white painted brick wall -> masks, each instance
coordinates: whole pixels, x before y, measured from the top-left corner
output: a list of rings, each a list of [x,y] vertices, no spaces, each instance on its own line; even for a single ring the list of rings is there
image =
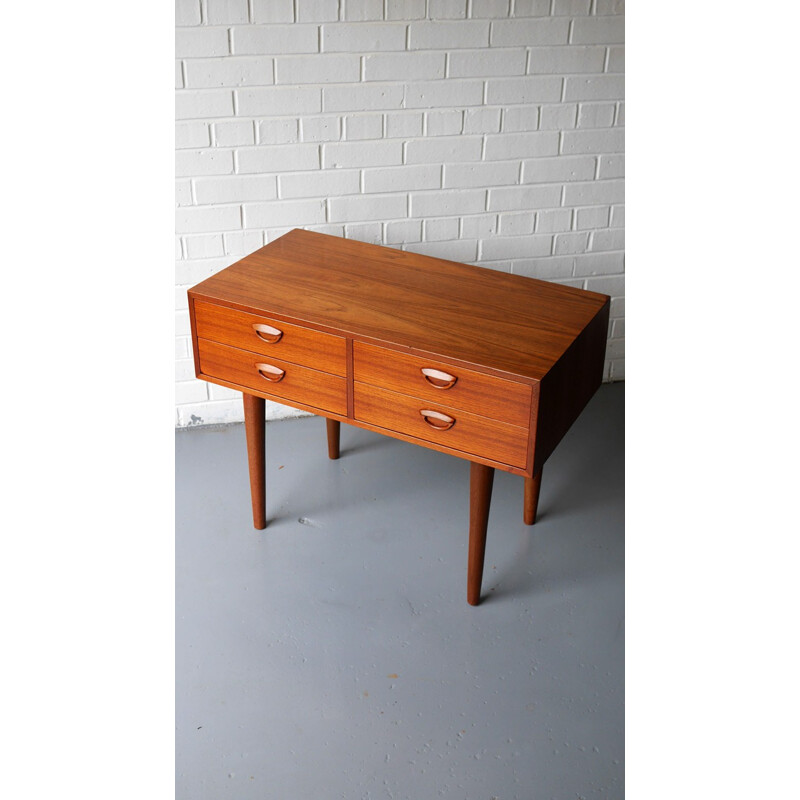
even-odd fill
[[[178,426],[242,420],[241,402],[235,393],[194,379],[185,289],[297,226],[607,293],[613,297],[604,379],[624,379],[624,2],[614,0],[176,0],[176,395]],[[269,406],[270,418],[299,414],[278,404]]]

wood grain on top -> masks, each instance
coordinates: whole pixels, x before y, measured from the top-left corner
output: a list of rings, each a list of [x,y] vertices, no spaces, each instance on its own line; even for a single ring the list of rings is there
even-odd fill
[[[191,289],[191,297],[214,300],[256,313],[282,315],[290,319],[430,354],[437,354],[534,380],[541,380],[581,332],[608,302],[607,296],[537,280],[351,240],[295,229]]]

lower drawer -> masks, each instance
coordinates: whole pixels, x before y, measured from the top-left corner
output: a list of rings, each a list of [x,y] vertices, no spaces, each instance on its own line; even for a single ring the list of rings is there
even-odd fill
[[[279,402],[283,399],[342,415],[347,413],[346,379],[334,375],[203,339],[198,339],[200,370],[203,376],[219,379],[272,396]]]
[[[439,405],[365,384],[354,382],[354,418],[358,420],[455,450],[460,451],[467,457],[471,454],[521,468],[526,466],[528,446],[528,429],[504,423],[467,412]]]

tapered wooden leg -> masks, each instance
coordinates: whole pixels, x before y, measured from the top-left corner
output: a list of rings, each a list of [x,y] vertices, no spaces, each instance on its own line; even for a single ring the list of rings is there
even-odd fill
[[[335,460],[339,458],[340,452],[339,448],[340,438],[340,421],[326,418],[328,453],[329,459]]]
[[[533,525],[535,521],[537,511],[542,473],[541,469],[538,474],[532,478],[525,478],[524,485],[524,523],[527,525]]]
[[[265,399],[247,393],[243,393],[243,399],[251,494],[254,527],[259,530],[266,528],[265,479]]]
[[[468,570],[467,600],[470,605],[478,605],[480,601],[481,586],[483,570],[487,528],[494,474],[494,468],[477,463],[471,461],[470,472],[470,514]]]

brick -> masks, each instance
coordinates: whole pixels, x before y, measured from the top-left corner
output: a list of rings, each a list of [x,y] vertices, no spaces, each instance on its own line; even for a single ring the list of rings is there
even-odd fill
[[[624,357],[624,339],[608,339],[606,346],[606,352],[605,354],[607,359],[621,358]]]
[[[183,250],[182,246],[181,237],[175,236],[175,244],[176,248],[175,257],[176,261],[183,259]]]
[[[487,238],[495,234],[498,228],[498,214],[481,214],[461,217],[461,226],[460,237],[467,239],[478,239]]]
[[[624,75],[599,75],[590,77],[569,76],[565,78],[566,83],[564,101],[583,100],[618,100],[624,96]]]
[[[512,186],[497,188],[493,187],[489,189],[488,210],[493,211],[517,211],[526,209],[554,208],[560,206],[561,186]]]
[[[258,23],[290,23],[294,21],[294,5],[293,0],[252,0],[253,22]]]
[[[624,46],[617,46],[613,47],[609,47],[607,73],[624,73],[625,69],[625,50]]]
[[[450,19],[465,19],[467,15],[467,0],[429,0],[428,13],[428,17],[433,20]]]
[[[446,58],[445,53],[413,52],[404,53],[383,53],[369,54],[364,57],[364,81],[372,81],[395,80],[399,81],[440,79],[445,77],[445,68]]]
[[[481,241],[480,250],[480,260],[527,258],[539,256],[550,255],[552,246],[552,235],[534,235],[523,236],[502,236]]]
[[[462,263],[467,262],[473,262],[477,260],[477,241],[459,240],[458,241],[409,243],[404,246],[404,250],[436,258],[445,259]]]
[[[531,48],[527,72],[532,74],[603,73],[606,51],[605,47],[571,46],[561,46],[559,47],[537,47]]]
[[[625,338],[625,319],[617,319],[612,321],[611,332],[611,338]]]
[[[364,21],[379,20],[383,19],[383,0],[346,0],[344,7],[344,14],[343,19],[349,21]]]
[[[198,205],[270,200],[277,197],[276,178],[272,175],[235,175],[230,177],[218,178],[204,178],[195,180],[195,192]]]
[[[566,154],[597,153],[620,153],[624,151],[624,129],[606,129],[604,130],[597,130],[563,131],[562,136],[561,153]]]
[[[298,22],[325,22],[338,20],[339,16],[339,0],[298,0],[297,7]]]
[[[472,0],[470,11],[470,18],[481,18],[494,19],[502,17],[507,17],[509,13],[509,0]]]
[[[238,151],[237,159],[238,165],[237,171],[242,174],[268,172],[280,172],[315,169],[319,168],[319,146],[315,144],[294,144],[290,145],[264,146],[253,148],[243,148]]]
[[[211,57],[223,56],[229,53],[227,28],[219,27],[215,28],[199,27],[197,28],[186,28],[176,30],[175,58]]]
[[[624,295],[625,281],[624,276],[620,275],[618,276],[610,276],[593,278],[589,277],[586,281],[586,290],[607,294],[612,297],[620,297]]]
[[[260,115],[275,116],[316,113],[321,110],[320,88],[312,87],[269,87],[265,88],[246,88],[236,90],[238,114],[246,116],[256,116]]]
[[[175,281],[177,285],[183,285],[190,286],[199,282],[229,265],[231,261],[227,258],[216,258],[214,259],[197,259],[190,261],[177,262],[175,268]],[[186,333],[190,332],[187,313],[185,316]],[[239,212],[239,208],[237,207],[237,216]]]
[[[401,107],[403,103],[403,86],[395,84],[359,84],[352,86],[339,86],[323,87],[322,92],[323,101],[322,106],[324,111],[352,111],[394,109]]]
[[[487,82],[487,103],[491,105],[502,104],[525,104],[557,101],[561,100],[562,82],[561,77],[541,76],[531,76],[533,77],[509,78],[490,78]]]
[[[503,110],[502,128],[503,132],[527,132],[534,131],[538,128],[539,118],[539,106],[515,106]]]
[[[234,111],[233,102],[233,95],[231,91],[208,90],[203,91],[179,90],[175,96],[175,105],[176,119],[204,119],[218,117],[232,116]]]
[[[278,182],[280,198],[301,198],[326,197],[360,193],[360,174],[358,170],[317,170],[306,174],[300,172],[278,175]]]
[[[176,180],[175,185],[175,203],[177,207],[190,205],[192,204],[191,181],[187,180]]]
[[[489,41],[489,23],[484,21],[460,21],[448,22],[427,21],[423,22],[411,22],[408,27],[409,31],[409,50],[431,49],[440,50],[450,50],[462,48],[478,48],[485,47]]]
[[[613,124],[616,108],[614,103],[582,103],[579,105],[578,118],[578,128],[596,128],[611,127]]]
[[[573,23],[572,37],[571,44],[619,44],[624,43],[624,17],[620,16],[612,17],[587,17],[575,19]]]
[[[599,206],[595,207],[581,208],[576,209],[576,230],[587,230],[608,227],[610,212],[610,207],[606,206]]]
[[[532,133],[514,133],[491,135],[487,136],[484,157],[486,161],[554,155],[558,154],[558,132],[534,132]]]
[[[553,280],[567,278],[572,275],[574,256],[552,256],[529,259],[521,259],[512,261],[512,272],[519,275],[546,280]]]
[[[567,44],[568,33],[570,21],[566,19],[548,18],[540,19],[517,19],[496,21],[492,23],[490,46],[511,47],[509,46],[529,46],[559,44]]]
[[[282,144],[295,143],[299,140],[298,127],[298,120],[293,118],[288,118],[282,119],[267,119],[259,121],[256,126],[257,132],[257,140],[259,144]]]
[[[624,268],[624,253],[588,253],[576,257],[575,266],[575,275],[581,277],[600,275],[617,274],[622,272]]]
[[[176,208],[176,215],[175,228],[178,233],[199,233],[232,230],[241,228],[241,219],[240,206],[232,206],[198,207]]]
[[[210,143],[210,134],[209,125],[205,122],[196,121],[198,122],[189,122],[177,123],[175,129],[175,146],[177,149],[209,147]]]
[[[356,25],[346,25],[326,24],[321,26],[321,32],[322,52],[343,52],[366,53],[405,50],[406,27],[403,23],[389,22],[387,23],[363,23]]]
[[[426,15],[426,0],[392,0],[386,4],[386,20],[403,20],[424,19]]]
[[[361,222],[365,221],[393,219],[406,217],[407,202],[405,195],[391,194],[393,195],[376,195],[333,198],[329,198],[329,219],[333,222]]]
[[[398,244],[410,242],[416,242],[421,240],[422,221],[418,220],[402,220],[404,221],[390,222],[385,224],[385,244]]]
[[[175,89],[179,89],[184,88],[183,74],[182,65],[182,61],[176,61],[175,64],[176,71],[175,74]]]
[[[224,250],[226,255],[233,256],[247,255],[261,248],[264,245],[262,233],[258,231],[242,231],[223,233]]]
[[[476,80],[448,80],[446,81],[418,82],[405,85],[404,104],[406,108],[445,108],[449,106],[480,106],[483,101],[483,82]]]
[[[511,213],[500,215],[499,224],[501,235],[524,235],[533,233],[535,220],[535,214],[531,211]]]
[[[273,53],[287,54],[292,53],[315,53],[319,51],[319,41],[318,26],[310,25],[292,24],[294,25],[272,25],[235,27],[231,29],[232,52],[236,54],[244,54],[261,55]]]
[[[625,4],[624,0],[595,0],[595,14],[600,15],[611,15],[624,14],[625,8]]]
[[[175,22],[176,26],[189,26],[201,24],[201,17],[200,0],[176,0],[176,17]]]
[[[406,166],[384,169],[367,169],[363,171],[364,193],[378,193],[401,192],[413,190],[436,189],[441,187],[441,174],[442,168],[439,164],[427,165]]]
[[[383,125],[383,115],[379,114],[370,114],[368,115],[349,115],[344,118],[344,123],[345,139],[350,140],[379,139],[382,137]]]
[[[337,116],[318,117],[313,117],[300,119],[301,137],[302,141],[319,141],[323,142],[332,141],[338,141],[341,137],[341,118]]]
[[[243,121],[221,122],[214,123],[214,140],[215,146],[224,147],[255,144],[255,135],[253,123],[249,121]]]
[[[304,226],[305,229],[327,235],[337,236],[341,238],[345,236],[345,229],[343,225],[325,224],[318,224],[314,225]]]
[[[192,88],[210,88],[234,86],[260,86],[273,84],[273,59],[266,57],[233,57],[206,59],[192,59],[186,62],[186,69],[187,87]]]
[[[586,183],[574,183],[565,185],[564,206],[572,206],[601,205],[623,202],[625,185],[623,180],[605,180]]]
[[[475,136],[469,137],[464,135],[456,137],[437,137],[433,139],[419,139],[408,141],[405,147],[405,163],[435,163],[439,164],[468,161],[479,161],[481,157],[482,143],[482,137]]]
[[[193,259],[196,258],[220,257],[225,255],[223,239],[222,234],[217,233],[215,234],[209,234],[193,235],[184,237],[185,247],[186,245],[187,258]]]
[[[402,141],[382,141],[327,143],[322,146],[322,168],[385,166],[398,165],[402,163]]]
[[[566,16],[571,17],[584,16],[588,16],[590,11],[591,0],[553,0],[552,16]]]
[[[494,163],[456,164],[445,162],[443,186],[447,188],[484,187],[517,184],[519,175],[519,162],[498,162]]]
[[[204,381],[195,379],[190,381],[180,381],[175,383],[175,401],[177,404],[194,402],[199,402],[207,399],[208,397],[206,388],[208,384]]]
[[[227,151],[211,149],[203,149],[199,150],[184,150],[176,151],[175,158],[175,177],[190,177],[198,175],[218,175],[231,174],[233,170],[233,155],[231,151]]]
[[[481,189],[431,192],[410,195],[410,211],[409,216],[416,217],[447,216],[482,212],[486,210],[486,189]]]
[[[325,221],[325,199],[320,199],[290,201],[282,200],[276,202],[259,204],[243,204],[244,228],[266,228],[280,226],[300,227],[306,225]]]
[[[436,111],[427,113],[425,126],[426,136],[457,135],[461,133],[463,125],[463,112],[454,110],[452,111]]]
[[[586,251],[589,238],[589,232],[578,232],[574,233],[567,233],[555,234],[553,255],[561,255],[582,253]]]
[[[409,113],[400,113],[390,113],[385,115],[386,119],[386,134],[387,138],[408,137],[422,136],[423,114],[419,112]]]
[[[594,179],[595,170],[595,158],[590,156],[581,156],[575,157],[560,156],[553,158],[542,158],[523,161],[522,170],[522,183],[549,183],[571,181],[582,181]]]
[[[548,16],[550,13],[550,0],[514,0],[514,17],[527,17]]]
[[[369,223],[345,225],[344,230],[346,238],[363,242],[377,244],[382,244],[382,224],[378,221]]]
[[[624,126],[625,122],[625,102],[617,103],[617,114],[615,120],[615,126]]]
[[[464,112],[463,132],[466,134],[475,133],[497,133],[500,129],[501,113],[501,109],[497,108],[466,108]]]
[[[358,82],[360,78],[360,55],[343,55],[315,54],[313,55],[281,57],[276,58],[276,83],[281,84],[312,84],[350,82]]]
[[[460,217],[452,217],[444,219],[427,219],[424,223],[424,240],[429,242],[434,241],[455,240],[459,238]]]
[[[214,25],[225,25],[243,23],[247,23],[249,20],[247,0],[206,0],[207,24]]]
[[[612,229],[593,231],[591,235],[591,240],[589,248],[592,252],[603,251],[624,250],[625,244],[625,230],[619,228]]]
[[[536,225],[535,229],[537,233],[556,233],[570,230],[572,217],[572,211],[569,209],[545,209],[536,212]]]
[[[625,205],[616,205],[611,207],[610,227],[615,228],[624,227],[625,223]]]
[[[457,51],[449,54],[449,60],[448,77],[478,77],[524,75],[526,66],[527,56],[525,49],[509,49],[493,50],[488,49],[477,51]]]
[[[611,381],[620,381],[625,379],[625,363],[624,359],[615,359],[610,362],[610,377]]]
[[[611,155],[601,154],[599,158],[598,177],[600,179],[625,177],[625,157],[623,153]]]
[[[573,104],[567,105],[564,104],[560,105],[543,105],[540,109],[540,121],[539,126],[540,130],[557,130],[559,131],[576,127],[577,115],[578,108],[577,104]]]

